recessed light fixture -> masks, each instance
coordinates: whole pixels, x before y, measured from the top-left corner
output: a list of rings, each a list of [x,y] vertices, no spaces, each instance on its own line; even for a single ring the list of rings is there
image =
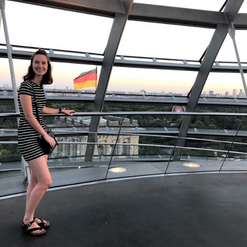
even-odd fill
[[[196,168],[200,167],[200,165],[195,163],[183,163],[183,166],[192,168]]]
[[[122,167],[112,167],[114,168],[110,168],[109,171],[115,173],[121,173],[126,171],[126,169]]]

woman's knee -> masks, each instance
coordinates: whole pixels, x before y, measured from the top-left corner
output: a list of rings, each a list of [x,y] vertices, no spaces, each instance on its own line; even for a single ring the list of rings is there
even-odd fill
[[[43,187],[45,189],[49,188],[51,186],[52,182],[51,176],[48,168],[46,160],[47,160],[45,156],[43,156],[31,162],[29,162],[29,166],[31,167],[32,175],[34,181],[36,180],[39,186]]]
[[[46,179],[41,179],[43,180],[39,181],[39,185],[43,187],[44,189],[48,189],[51,185],[52,183],[52,179],[50,178],[44,178]]]
[[[52,184],[52,179],[50,178],[47,184],[48,185],[48,189]]]
[[[48,188],[52,185],[52,179],[50,177],[48,180],[47,178],[46,184]]]

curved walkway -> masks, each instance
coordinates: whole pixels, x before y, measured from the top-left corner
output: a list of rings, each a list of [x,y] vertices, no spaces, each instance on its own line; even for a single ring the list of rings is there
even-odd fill
[[[45,235],[37,237],[24,234],[20,225],[26,197],[22,196],[9,199],[0,200],[1,219],[0,232],[0,242],[3,247],[55,246],[64,247],[136,247],[140,246],[153,247],[222,247],[247,247],[247,236],[246,232],[247,222],[247,174],[210,174],[156,177],[108,182],[59,190],[48,191],[37,209],[37,216],[42,217],[51,221],[51,226]]]

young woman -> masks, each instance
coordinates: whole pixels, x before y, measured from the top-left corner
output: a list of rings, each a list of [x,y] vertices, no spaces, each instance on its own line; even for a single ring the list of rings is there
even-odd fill
[[[44,122],[43,114],[52,114],[63,113],[67,115],[72,115],[75,110],[65,110],[49,108],[45,107],[46,101],[43,86],[45,84],[50,84],[53,82],[51,65],[50,60],[45,50],[40,49],[33,54],[27,74],[23,77],[24,81],[22,82],[18,91],[18,100],[20,112],[20,118],[18,132],[18,146],[20,151],[31,170],[30,182],[27,188],[25,213],[21,224],[27,233],[33,235],[40,235],[46,233],[45,227],[47,229],[50,225],[50,221],[43,220],[34,216],[35,210],[46,191],[50,186],[52,182],[51,176],[47,164],[48,155],[43,152],[38,142],[38,136],[42,135],[45,140],[49,143],[51,147],[55,147],[55,140],[46,133],[46,126]],[[34,94],[38,108],[39,121],[37,120],[36,109],[34,102]]]

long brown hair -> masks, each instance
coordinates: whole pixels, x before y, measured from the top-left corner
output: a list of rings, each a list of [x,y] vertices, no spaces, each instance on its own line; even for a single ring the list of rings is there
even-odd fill
[[[30,80],[34,79],[35,74],[33,70],[32,65],[35,55],[45,55],[47,59],[48,65],[48,69],[45,75],[43,75],[41,83],[44,84],[51,84],[53,83],[52,72],[52,68],[51,64],[50,59],[45,50],[43,49],[38,49],[32,56],[31,58],[30,65],[29,65],[27,74],[23,76],[23,79],[26,80]]]

